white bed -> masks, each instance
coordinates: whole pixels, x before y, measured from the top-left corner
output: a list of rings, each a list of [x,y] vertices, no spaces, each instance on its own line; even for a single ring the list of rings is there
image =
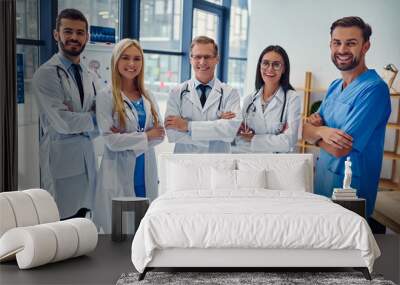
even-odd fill
[[[208,154],[190,155],[162,155],[160,161],[160,197],[153,202],[142,221],[134,238],[132,246],[132,262],[143,278],[147,270],[157,267],[347,267],[361,268],[366,278],[370,277],[374,261],[381,253],[365,220],[356,214],[332,202],[327,198],[313,194],[313,165],[312,156],[307,154]]]

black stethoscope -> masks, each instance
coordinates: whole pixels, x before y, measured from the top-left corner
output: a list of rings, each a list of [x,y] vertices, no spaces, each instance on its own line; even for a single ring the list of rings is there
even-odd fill
[[[57,75],[59,79],[62,86],[63,86],[62,78],[61,77],[60,70],[62,70],[63,71],[70,86],[71,87],[70,79],[69,76],[68,72],[64,69],[57,65],[56,68]],[[94,93],[94,96],[97,96],[97,93],[94,82],[92,80],[92,85]]]
[[[221,116],[222,113],[221,109],[223,94],[223,89],[221,86],[220,90],[215,90],[222,95],[220,96],[219,101],[217,112],[217,116]],[[188,87],[189,83],[186,83],[186,84],[185,88],[181,91],[180,96],[180,110],[182,110],[182,107],[183,97],[185,94],[190,92],[189,88]]]
[[[251,103],[247,106],[245,114],[246,121],[249,116],[249,111],[253,112],[254,114],[257,110],[255,103],[255,101],[258,97],[257,94],[259,91],[258,89],[253,97]],[[281,112],[280,119],[280,126],[277,132],[281,132],[283,128],[284,124],[283,123],[283,118],[285,110],[287,98],[287,94],[288,93],[284,92],[284,100]]]
[[[123,100],[126,105],[127,105],[134,117],[137,123],[137,131],[139,132],[143,132],[144,130],[144,128],[140,128],[138,116],[137,118],[136,115],[130,102],[129,102],[124,99]],[[129,117],[128,118],[129,120]]]

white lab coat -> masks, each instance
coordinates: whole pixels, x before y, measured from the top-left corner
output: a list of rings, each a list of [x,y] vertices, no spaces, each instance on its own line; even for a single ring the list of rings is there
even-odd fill
[[[167,129],[166,132],[169,142],[175,143],[174,153],[227,153],[231,152],[230,145],[234,138],[242,120],[240,109],[240,97],[237,91],[219,80],[215,78],[214,85],[207,98],[204,108],[202,108],[198,94],[195,88],[195,81],[192,79],[181,84],[176,88],[171,91],[168,102],[165,117],[172,115],[176,116],[180,116],[191,122],[191,128],[190,132],[183,132],[172,129]],[[220,110],[225,112],[230,111],[236,113],[236,117],[230,120],[220,119],[217,115],[222,90],[223,96],[221,102]]]
[[[154,149],[155,145],[160,144],[163,140],[154,140],[148,141],[146,133],[137,131],[138,127],[138,114],[132,103],[130,108],[125,102],[126,122],[126,129],[124,133],[112,133],[111,127],[119,127],[119,123],[118,114],[113,111],[114,103],[111,88],[107,87],[98,94],[96,103],[97,119],[100,133],[104,139],[105,143],[103,156],[98,177],[94,215],[94,220],[99,229],[102,228],[105,234],[111,233],[112,203],[112,198],[126,196],[131,197],[135,197],[134,184],[134,173],[136,158],[144,153],[145,157],[145,187],[147,197],[151,200],[156,199],[158,192],[158,180],[156,160]],[[150,103],[147,99],[143,97],[144,107],[146,114],[145,130],[154,126]],[[157,104],[153,96],[151,98],[159,113]],[[130,103],[129,99],[123,95],[123,99]],[[159,115],[160,120],[159,124],[163,123]]]
[[[243,118],[247,118],[247,125],[256,132],[250,143],[237,136],[235,140],[236,146],[232,148],[234,153],[251,153],[256,152],[265,153],[288,152],[294,152],[298,137],[298,131],[301,119],[301,104],[300,99],[293,90],[288,90],[282,123],[280,121],[284,100],[284,92],[281,86],[266,108],[265,112],[262,111],[261,99],[263,91],[262,87],[254,96],[254,93],[246,97],[243,103],[242,114]],[[288,127],[285,131],[280,132],[280,125],[287,123]],[[255,97],[254,103],[256,110],[253,112],[253,106],[249,107],[248,115],[246,112],[247,109]]]
[[[33,94],[38,106],[40,121],[40,140],[39,138],[41,186],[52,194],[58,206],[61,217],[67,217],[74,214],[79,208],[86,207],[92,210],[96,181],[96,163],[92,140],[98,133],[94,120],[94,113],[92,109],[95,103],[95,95],[97,83],[93,74],[82,64],[82,80],[84,91],[84,102],[82,108],[78,87],[60,59],[59,54],[55,54],[52,58],[41,66],[36,72],[33,79]],[[72,111],[68,110],[66,103],[72,107]]]

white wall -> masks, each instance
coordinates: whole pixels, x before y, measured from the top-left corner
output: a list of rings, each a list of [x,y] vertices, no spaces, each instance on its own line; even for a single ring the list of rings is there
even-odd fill
[[[281,45],[288,53],[291,65],[291,84],[296,87],[304,87],[305,72],[310,70],[313,74],[313,87],[319,89],[326,89],[332,81],[341,75],[330,59],[329,43],[330,39],[330,26],[335,20],[347,16],[359,16],[372,27],[371,46],[366,58],[367,66],[381,72],[383,66],[389,63],[394,63],[400,70],[400,0],[337,0],[333,1],[323,0],[252,0],[250,6],[250,15],[248,61],[246,84],[247,93],[251,92],[254,88],[255,71],[259,55],[263,49],[269,45],[276,44]],[[388,129],[385,150],[394,150],[394,129]],[[392,110],[390,121],[395,121],[398,115],[399,99],[393,99]],[[381,177],[390,177],[391,161],[385,159]],[[396,81],[396,85],[400,91],[400,73]],[[322,94],[312,96],[312,100],[324,96]]]

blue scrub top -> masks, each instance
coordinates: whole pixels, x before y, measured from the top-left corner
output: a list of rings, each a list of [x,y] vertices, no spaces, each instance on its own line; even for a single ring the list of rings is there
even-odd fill
[[[146,197],[145,180],[145,158],[144,154],[143,154],[136,158],[136,162],[134,172],[134,188],[136,196],[137,197]],[[132,101],[133,105],[137,111],[138,117],[139,122],[138,123],[141,130],[144,130],[145,126],[146,118],[146,113],[144,107],[143,98],[140,98],[140,99],[136,101]]]
[[[357,189],[357,195],[367,200],[367,217],[372,214],[375,204],[383,157],[383,153],[386,125],[391,112],[390,94],[387,85],[374,70],[368,70],[361,74],[343,90],[343,79],[335,80],[330,86],[318,112],[328,127],[340,129],[353,137],[353,147],[349,155],[352,162],[352,180],[351,187]],[[314,192],[331,198],[333,188],[342,188],[344,173],[344,162],[347,157],[336,158],[321,148],[319,159],[317,163]]]

